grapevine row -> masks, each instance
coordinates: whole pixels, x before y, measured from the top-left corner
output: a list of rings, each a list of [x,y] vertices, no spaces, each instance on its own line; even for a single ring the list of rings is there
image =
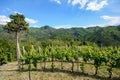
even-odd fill
[[[61,69],[63,69],[63,62],[66,61],[71,62],[72,66],[73,67],[71,69],[73,73],[74,69],[73,71],[74,68],[74,62],[78,62],[79,63],[80,61],[80,65],[78,65],[78,69],[79,68],[79,66],[84,74],[84,65],[89,62],[90,62],[94,65],[95,69],[95,75],[99,74],[98,73],[98,71],[99,67],[103,65],[108,66],[107,72],[108,70],[109,74],[109,78],[113,77],[112,76],[112,69],[115,68],[120,68],[120,47],[108,47],[102,48],[102,51],[99,47],[85,46],[48,46],[44,48],[39,47],[38,49],[34,49],[33,45],[32,47],[29,51],[25,51],[25,49],[23,49],[23,52],[21,56],[21,61],[26,63],[27,64],[33,64],[35,68],[37,68],[37,64],[40,60],[40,63],[44,62],[44,70],[46,67],[46,61],[50,61],[52,62],[51,67],[52,71],[54,71],[54,66],[55,68],[54,61],[60,61],[61,63]],[[30,65],[29,66],[30,69]]]

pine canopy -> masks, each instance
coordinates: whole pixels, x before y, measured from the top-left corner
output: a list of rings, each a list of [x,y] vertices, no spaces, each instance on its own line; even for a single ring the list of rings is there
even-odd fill
[[[23,30],[27,30],[29,25],[25,20],[25,19],[24,15],[20,14],[16,13],[18,14],[12,15],[9,16],[11,20],[12,21],[8,22],[4,27],[3,25],[3,29],[4,29],[10,32],[11,31],[15,32],[18,31]]]

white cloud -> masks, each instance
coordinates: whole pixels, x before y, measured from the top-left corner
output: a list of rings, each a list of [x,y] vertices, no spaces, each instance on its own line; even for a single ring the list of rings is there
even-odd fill
[[[50,0],[56,2],[57,4],[61,4],[61,0]]]
[[[57,25],[59,26],[54,26],[54,28],[58,29],[62,28],[66,29],[74,27],[70,25]]]
[[[92,24],[84,25],[80,26],[82,25],[62,25],[54,26],[54,28],[58,29],[61,28],[67,29],[65,28],[69,29],[68,28],[80,27],[85,28],[99,26],[100,27],[113,26],[120,25],[120,16],[109,16],[105,15],[100,17],[108,22],[102,23]]]
[[[97,11],[101,9],[108,4],[107,1],[108,0],[100,0],[102,1],[96,0],[68,0],[68,3],[71,3],[74,7],[76,5],[80,5],[80,9],[84,8],[87,4],[86,10],[88,10]]]
[[[86,7],[87,10],[97,11],[101,9],[108,4],[107,1],[108,0],[103,0],[100,2],[97,1],[99,0],[95,0],[91,2],[90,1],[87,5],[87,9]]]
[[[82,28],[80,27],[84,28],[93,27],[99,26],[100,27],[105,27],[109,25],[106,24],[91,24],[87,25],[81,25],[83,26],[79,25],[64,25],[52,26],[57,29],[63,28],[65,29],[74,28]]]
[[[6,25],[8,21],[9,23],[11,21],[10,18],[4,15],[0,15],[0,24],[2,25]],[[25,18],[26,22],[31,23],[29,24],[34,24],[38,22],[38,21],[33,19],[27,18]]]
[[[38,21],[33,19],[27,18],[25,18],[26,22],[33,24],[37,23]]]
[[[66,29],[73,28],[77,28],[81,27],[86,28],[91,26],[87,26],[75,25],[57,25],[59,26],[54,26],[54,28],[58,29],[62,28]]]
[[[84,8],[84,7],[88,1],[89,0],[72,0],[72,5],[74,6],[78,4],[80,5],[80,8]]]
[[[107,25],[120,25],[120,16],[110,16],[104,15],[106,16],[102,16],[100,17],[104,19],[104,20],[108,21]]]
[[[0,15],[0,24],[3,25],[7,24],[7,22],[10,22],[10,19],[7,17],[3,15]]]
[[[68,4],[71,3],[71,0],[68,0]]]
[[[80,0],[73,0],[72,3],[73,7],[74,6],[78,4],[80,4]]]
[[[109,25],[103,24],[90,24],[82,27],[85,27],[83,28],[94,27],[98,26],[101,27],[105,27]]]
[[[85,9],[87,10],[98,11],[103,8],[109,3],[107,1],[109,0],[66,0],[68,4],[73,5],[71,6],[75,6],[78,5],[80,9],[86,8]],[[50,1],[54,2],[53,1],[59,4],[62,4],[63,1],[61,0],[50,0]]]

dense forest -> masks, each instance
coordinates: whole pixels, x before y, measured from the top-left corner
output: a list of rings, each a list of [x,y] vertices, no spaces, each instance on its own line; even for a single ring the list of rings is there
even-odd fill
[[[119,37],[120,33],[120,26],[113,26],[103,27],[95,26],[97,27],[81,28],[75,28],[63,29],[65,28],[56,29],[49,26],[44,26],[40,28],[30,28],[29,35],[38,41],[51,39],[54,40],[71,40],[71,39],[83,41],[87,41],[91,42],[95,43],[94,42],[99,45],[99,44],[103,44],[103,46],[116,46],[120,45],[120,35]]]
[[[72,28],[64,29],[65,28],[56,29],[47,25],[45,26],[43,26],[39,28],[30,27],[29,31],[25,32],[21,32],[21,40],[19,41],[24,42],[29,38],[32,43],[41,41],[56,40],[66,41],[69,40],[67,41],[76,40],[82,42],[91,42],[95,43],[99,45],[102,44],[104,46],[119,46],[120,44],[120,35],[119,37],[120,33],[120,26],[114,26],[102,27],[96,26],[96,27],[80,28],[74,28],[76,27]],[[14,36],[13,34],[15,33],[6,33],[6,31],[2,29],[2,25],[0,28],[0,40],[3,41],[7,42],[12,43],[13,40],[14,42]],[[8,41],[5,41],[6,40]]]

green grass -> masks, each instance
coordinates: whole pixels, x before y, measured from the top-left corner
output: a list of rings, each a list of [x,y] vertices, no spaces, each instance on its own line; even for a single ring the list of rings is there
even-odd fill
[[[36,71],[34,67],[32,67],[31,71],[32,69],[31,74],[31,80],[111,80],[106,77],[108,77],[107,66],[101,66],[98,71],[98,73],[95,77],[94,75],[95,69],[93,65],[91,64],[85,64],[85,71],[84,75],[83,72],[82,74],[80,68],[78,72],[77,69],[77,64],[75,64],[74,71],[75,72],[71,72],[71,65],[72,67],[71,63],[63,63],[64,67],[64,68],[65,69],[61,70],[60,62],[55,62],[55,67],[54,72],[51,72],[51,62],[47,62],[46,65],[46,69],[44,70],[41,68],[39,62],[37,68],[38,68]],[[2,66],[0,66],[0,80],[28,80],[28,76],[27,65],[24,66],[24,71],[20,72],[18,70],[17,62],[11,62],[13,63],[9,63]],[[112,80],[120,80],[120,69],[118,69],[114,68],[113,71],[113,75]],[[42,65],[43,67],[43,62]]]

